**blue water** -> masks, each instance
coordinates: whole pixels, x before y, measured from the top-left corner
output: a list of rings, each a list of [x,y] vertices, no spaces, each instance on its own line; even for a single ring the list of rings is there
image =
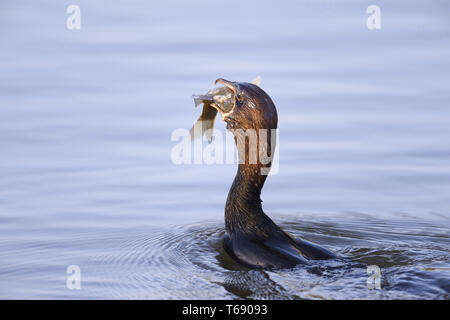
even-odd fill
[[[50,299],[83,298],[222,299],[226,298],[399,299],[450,299],[450,5],[445,1],[277,1],[163,1],[26,1],[1,2],[0,16],[0,298]],[[265,211],[292,234],[318,243],[355,261],[379,265],[382,275],[381,290],[368,290],[366,270],[323,265],[324,270],[332,270],[328,276],[313,275],[300,268],[268,272],[242,269],[229,260],[221,249],[224,203],[237,165],[176,165],[171,161],[172,131],[179,128],[189,129],[201,111],[193,105],[192,95],[208,91],[217,77],[238,81],[249,81],[261,75],[261,87],[272,97],[278,109],[280,165],[278,174],[269,177],[262,193]],[[81,30],[66,29],[67,7],[73,3],[81,7]],[[381,7],[381,30],[368,30],[366,8],[373,3]],[[79,265],[81,272],[81,290],[69,290],[66,286],[68,265]],[[218,118],[216,127],[225,133],[225,126]]]

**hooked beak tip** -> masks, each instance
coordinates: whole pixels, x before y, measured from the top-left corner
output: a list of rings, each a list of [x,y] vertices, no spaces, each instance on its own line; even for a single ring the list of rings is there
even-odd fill
[[[225,86],[231,90],[235,93],[236,93],[236,86],[234,82],[229,81],[222,78],[219,78],[214,82],[215,84],[219,83]]]
[[[228,81],[222,78],[219,78],[215,80],[214,84],[226,82],[228,82]]]

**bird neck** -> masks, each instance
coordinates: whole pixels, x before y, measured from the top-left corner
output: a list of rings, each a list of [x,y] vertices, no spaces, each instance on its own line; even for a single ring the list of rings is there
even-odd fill
[[[227,232],[232,234],[235,230],[252,232],[256,228],[263,228],[268,217],[263,213],[260,195],[270,169],[272,164],[272,156],[274,152],[275,145],[275,141],[272,141],[274,137],[269,134],[264,145],[264,152],[269,153],[270,160],[267,164],[258,157],[256,163],[250,161],[252,153],[257,152],[258,154],[262,147],[260,140],[256,149],[249,148],[249,143],[239,144],[239,136],[235,135],[235,139],[238,151],[240,162],[235,178],[229,192],[225,208],[225,223]]]

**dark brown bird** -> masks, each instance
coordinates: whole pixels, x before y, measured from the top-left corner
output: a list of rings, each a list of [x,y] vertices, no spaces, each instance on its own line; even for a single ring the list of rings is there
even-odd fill
[[[336,257],[333,253],[319,246],[301,239],[296,239],[284,231],[271,220],[262,210],[260,194],[272,164],[271,158],[275,149],[275,137],[278,121],[277,110],[270,97],[257,85],[245,82],[239,83],[217,78],[216,83],[220,83],[231,91],[232,110],[222,110],[220,104],[210,103],[207,108],[213,107],[221,114],[222,118],[227,124],[227,128],[233,132],[240,160],[237,173],[229,192],[225,208],[225,219],[226,233],[223,240],[223,245],[226,252],[238,262],[248,267],[257,268],[289,268],[299,264],[307,264],[312,259],[327,259]]]

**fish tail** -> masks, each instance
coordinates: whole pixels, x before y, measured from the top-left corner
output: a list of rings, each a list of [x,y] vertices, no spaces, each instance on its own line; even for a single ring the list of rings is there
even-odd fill
[[[213,142],[212,141],[213,135],[213,130],[209,130],[214,128],[214,120],[216,119],[211,119],[205,120],[200,117],[194,124],[190,131],[191,140],[196,140],[194,139],[201,138],[205,133],[209,143]]]

